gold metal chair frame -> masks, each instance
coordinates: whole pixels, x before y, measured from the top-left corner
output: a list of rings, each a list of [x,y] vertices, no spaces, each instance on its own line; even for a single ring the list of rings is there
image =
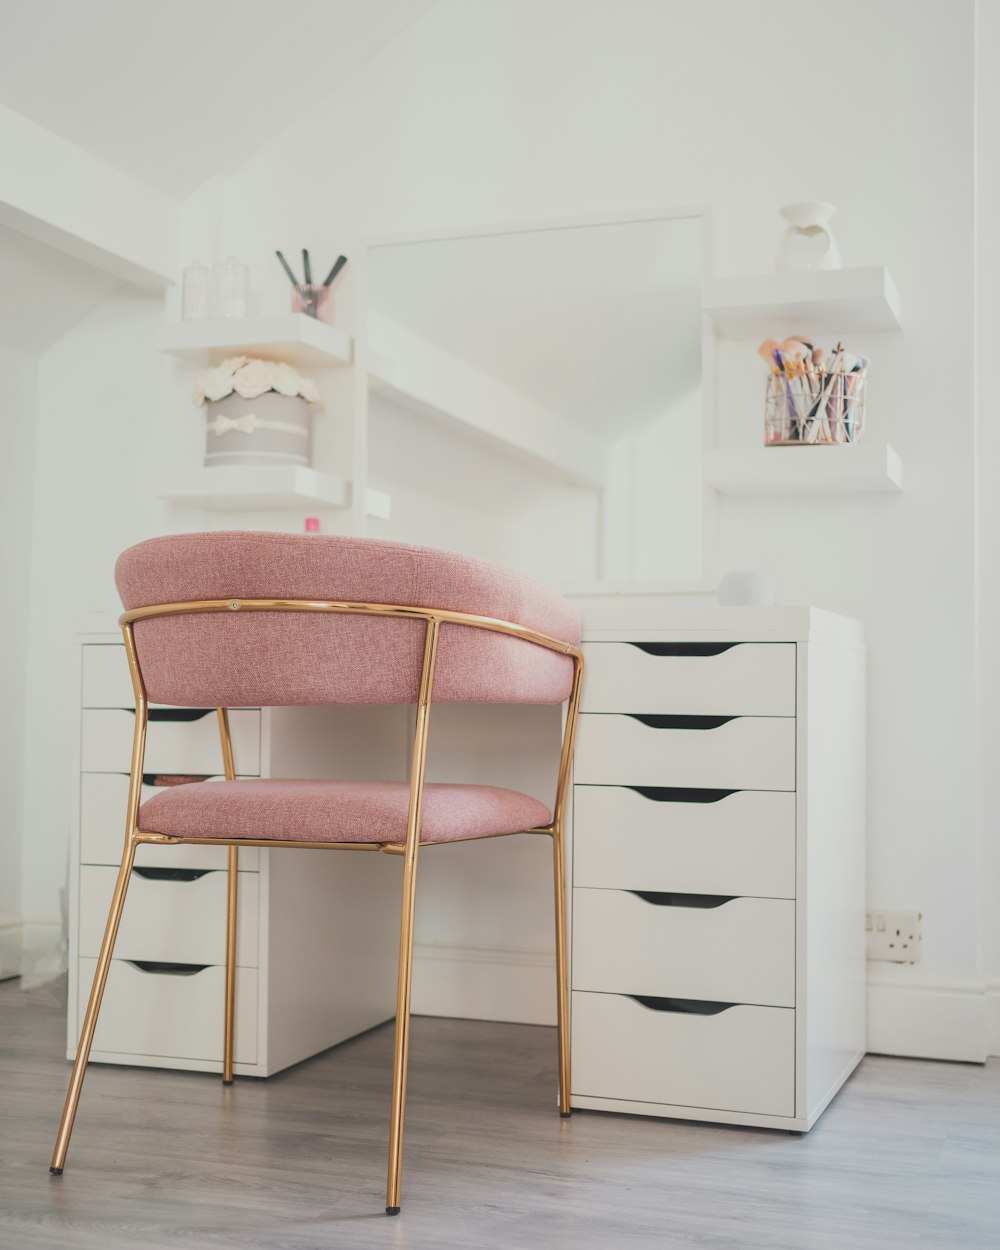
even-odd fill
[[[547,835],[552,839],[554,880],[559,1107],[561,1116],[570,1116],[570,1071],[564,820],[577,723],[584,660],[580,649],[542,633],[506,621],[459,612],[381,604],[314,600],[230,599],[156,605],[124,612],[120,619],[135,697],[136,711],[129,784],[124,850],[49,1171],[62,1174],[136,852],[139,845],[227,845],[228,851],[226,973],[225,982],[223,1083],[231,1085],[233,1076],[238,846],[368,851],[404,857],[386,1214],[399,1214],[410,1016],[416,872],[420,847],[447,844],[419,841],[431,703],[439,635],[441,624],[461,625],[511,636],[573,657],[574,673],[566,717],[552,819],[548,825],[518,832]],[[361,843],[179,837],[138,831],[138,818],[148,716],[147,696],[134,644],[134,622],[173,615],[240,611],[352,614],[415,619],[426,623],[411,767],[407,827],[405,843]],[[236,779],[227,708],[217,709],[225,778]],[[488,834],[455,840],[464,841],[508,835]]]

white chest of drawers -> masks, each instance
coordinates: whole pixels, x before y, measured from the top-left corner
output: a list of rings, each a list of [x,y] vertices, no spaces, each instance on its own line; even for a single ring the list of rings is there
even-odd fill
[[[239,858],[235,1068],[237,1075],[269,1075],[394,1016],[400,877],[395,857],[245,848]],[[92,1061],[210,1071],[222,1071],[226,911],[226,848],[179,846],[139,848],[91,1056]],[[72,840],[68,1057],[73,1058],[123,847],[134,700],[120,635],[91,634],[79,640],[81,708],[79,746],[74,782],[78,800]],[[239,776],[352,777],[374,779],[399,775],[406,749],[406,709],[297,709],[230,711],[236,768]],[[152,709],[148,734],[144,798],[164,773],[208,777],[222,774],[222,758],[214,709]]]
[[[669,609],[652,616],[647,608],[632,627],[588,630],[584,647],[587,665],[575,763],[572,856],[572,1104],[577,1107],[808,1131],[853,1069],[864,1049],[865,659],[861,625],[815,609]]]

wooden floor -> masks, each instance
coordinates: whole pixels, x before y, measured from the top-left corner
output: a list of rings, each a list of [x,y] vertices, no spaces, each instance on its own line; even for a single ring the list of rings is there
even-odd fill
[[[554,1106],[554,1033],[546,1028],[424,1018],[414,1022],[402,1215],[390,1220],[383,1212],[392,1029],[383,1027],[266,1081],[240,1080],[228,1090],[213,1076],[95,1065],[89,1072],[66,1173],[53,1179],[47,1169],[69,1069],[63,1056],[63,986],[25,992],[10,981],[0,986],[0,1246],[5,1250],[139,1250],[266,1247],[270,1250],[361,1250],[371,1247],[483,1250],[628,1250],[635,1247],[702,1247],[774,1250],[1000,1247],[1000,1061],[982,1067],[870,1057],[808,1137],[584,1112],[561,1121]]]

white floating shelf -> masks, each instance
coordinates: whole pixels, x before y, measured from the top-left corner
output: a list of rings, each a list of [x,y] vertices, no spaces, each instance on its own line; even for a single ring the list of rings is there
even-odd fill
[[[738,496],[800,496],[869,493],[893,494],[902,491],[902,461],[888,443],[867,442],[843,446],[786,446],[717,451],[707,456],[706,479],[720,493]]]
[[[344,479],[303,466],[272,465],[268,466],[215,466],[176,476],[165,483],[158,496],[176,506],[226,511],[282,510],[325,510],[347,508],[351,501],[351,484]],[[370,516],[387,521],[391,513],[391,499],[386,492],[369,488],[366,492],[366,512]]]
[[[161,332],[160,349],[168,353],[201,365],[216,362],[229,355],[245,354],[284,361],[295,366],[329,367],[350,364],[352,357],[353,341],[346,333],[306,315],[289,313],[281,315],[171,322]]]
[[[719,333],[728,338],[779,337],[789,334],[841,335],[856,332],[896,330],[901,328],[899,294],[886,267],[864,268],[705,279],[701,307],[711,316]]]

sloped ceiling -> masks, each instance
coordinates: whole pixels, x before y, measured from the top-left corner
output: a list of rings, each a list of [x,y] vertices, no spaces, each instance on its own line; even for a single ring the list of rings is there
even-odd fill
[[[45,350],[110,294],[117,284],[113,277],[6,227],[0,226],[0,347],[35,354]]]
[[[40,4],[0,0],[0,103],[174,198],[181,199],[215,175],[231,170],[335,88],[431,7],[434,0],[160,0],[46,0]]]

